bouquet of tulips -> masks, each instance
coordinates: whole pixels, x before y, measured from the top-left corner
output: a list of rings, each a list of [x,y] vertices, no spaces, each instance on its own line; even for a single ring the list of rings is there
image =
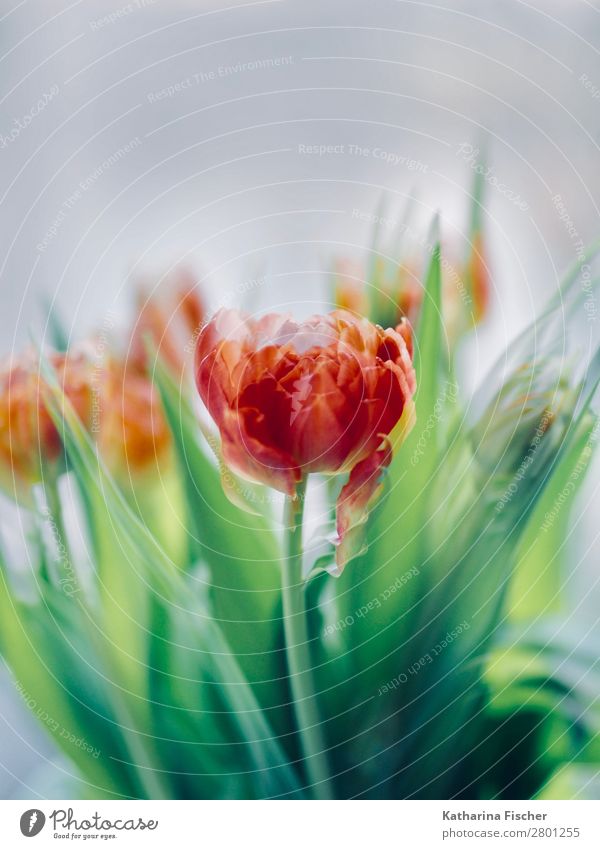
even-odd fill
[[[17,502],[28,545],[17,553],[3,546],[0,582],[0,650],[22,697],[64,754],[62,795],[95,798],[547,798],[597,793],[600,756],[597,651],[561,612],[562,569],[571,509],[590,463],[598,427],[593,405],[598,353],[566,354],[563,329],[582,307],[579,262],[537,321],[514,340],[474,398],[465,398],[455,359],[461,340],[488,311],[490,280],[476,191],[468,257],[456,266],[444,259],[435,224],[415,249],[385,249],[379,233],[364,265],[337,257],[333,271],[335,311],[298,322],[290,315],[251,316],[225,308],[208,318],[196,282],[180,273],[153,292],[143,292],[126,346],[100,335],[68,348],[56,319],[53,348],[32,349],[5,367],[0,382],[1,487]]]

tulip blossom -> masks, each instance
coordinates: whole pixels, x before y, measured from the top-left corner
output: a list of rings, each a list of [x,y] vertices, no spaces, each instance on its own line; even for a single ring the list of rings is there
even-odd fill
[[[123,361],[112,358],[98,364],[91,356],[91,349],[82,347],[65,354],[50,353],[48,359],[56,374],[58,384],[86,429],[99,446],[101,456],[113,474],[122,479],[129,474],[139,474],[156,465],[171,446],[171,438],[156,391],[149,378],[125,366]],[[44,467],[55,473],[61,471],[63,457],[61,436],[47,408],[45,394],[46,386],[39,369],[39,362],[32,352],[28,352],[0,372],[0,487],[23,504],[30,504],[30,488],[43,480]]]
[[[119,478],[139,475],[149,469],[155,469],[171,446],[171,436],[162,409],[158,394],[152,383],[146,376],[126,367],[121,361],[110,360],[101,378],[100,423],[97,437],[101,455],[111,472]]]
[[[224,461],[243,477],[274,487],[294,499],[299,485],[312,471],[330,474],[349,472],[350,476],[337,504],[338,528],[337,566],[340,570],[352,554],[344,542],[352,528],[363,523],[370,503],[379,483],[381,469],[390,461],[390,450],[411,424],[416,378],[407,345],[408,327],[385,330],[343,309],[298,323],[288,316],[269,315],[259,319],[248,318],[233,310],[222,310],[206,325],[197,342],[195,370],[198,391],[220,431]]]
[[[140,289],[137,295],[137,304],[138,315],[132,332],[127,367],[142,372],[148,371],[146,344],[149,338],[159,354],[176,373],[181,373],[185,363],[187,351],[193,351],[193,344],[203,325],[205,311],[203,303],[196,287],[196,280],[187,272],[181,270],[168,277],[152,295]]]
[[[39,360],[30,350],[16,361],[6,366],[0,374],[0,484],[5,491],[14,496],[22,503],[30,503],[30,487],[42,480],[44,467],[60,464],[62,457],[61,438],[43,400],[44,386],[39,370]],[[52,353],[49,358],[56,372],[59,385],[83,422],[88,426],[91,420],[93,400],[92,395],[90,361],[86,353],[82,350],[67,354]]]
[[[333,274],[334,284],[333,298],[337,308],[349,311],[358,314],[367,314],[369,309],[367,285],[365,279],[365,270],[361,262],[344,257],[338,257],[334,262]]]

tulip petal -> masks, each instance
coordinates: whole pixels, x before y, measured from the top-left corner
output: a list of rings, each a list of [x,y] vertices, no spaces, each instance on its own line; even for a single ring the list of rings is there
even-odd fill
[[[352,559],[364,552],[364,527],[370,511],[380,496],[383,488],[382,477],[383,469],[390,464],[392,456],[391,446],[386,439],[383,445],[363,460],[354,466],[347,482],[340,492],[336,507],[337,538],[335,542],[337,575],[341,574],[346,564]]]
[[[242,418],[244,423],[240,428],[240,416],[227,408],[224,413],[220,430],[223,456],[226,463],[239,476],[250,481],[257,481],[294,497],[297,484],[301,479],[302,473],[292,457],[274,446],[252,435],[253,426],[248,422],[261,416],[259,410],[244,410]]]

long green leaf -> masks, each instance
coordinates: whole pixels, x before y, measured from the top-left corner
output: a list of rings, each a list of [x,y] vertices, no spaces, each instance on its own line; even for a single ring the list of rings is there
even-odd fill
[[[285,704],[289,699],[282,684],[285,676],[281,614],[281,600],[280,549],[270,524],[261,513],[251,514],[236,507],[224,493],[218,469],[202,449],[199,440],[201,433],[198,421],[185,395],[173,381],[164,364],[157,360],[155,378],[179,455],[181,473],[185,478],[192,532],[195,537],[195,554],[206,562],[210,570],[210,596],[213,609],[228,642],[238,658],[241,667],[256,693],[260,704],[269,711],[270,719],[278,732],[284,734],[290,730],[291,716]],[[228,485],[238,486],[238,481],[226,472]],[[256,498],[253,489],[238,493],[242,499],[247,493]]]
[[[135,785],[129,779],[126,771],[115,768],[113,756],[122,753],[115,744],[110,724],[103,723],[97,707],[82,686],[82,681],[76,686],[68,673],[76,667],[80,670],[78,655],[65,650],[62,635],[44,604],[31,605],[19,600],[11,589],[5,564],[0,568],[0,652],[12,671],[21,694],[34,715],[72,762],[77,765],[83,779],[89,783],[89,795],[93,798],[128,797],[135,794]],[[72,601],[72,616],[78,616],[78,605]]]

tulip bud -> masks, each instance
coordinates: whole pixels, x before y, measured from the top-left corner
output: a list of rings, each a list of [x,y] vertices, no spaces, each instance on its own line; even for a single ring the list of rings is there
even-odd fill
[[[549,359],[523,365],[516,370],[492,399],[472,432],[476,456],[485,478],[494,479],[496,487],[513,498],[522,481],[530,482],[536,479],[539,470],[547,469],[552,456],[558,449],[575,408],[577,391],[558,365]]]

